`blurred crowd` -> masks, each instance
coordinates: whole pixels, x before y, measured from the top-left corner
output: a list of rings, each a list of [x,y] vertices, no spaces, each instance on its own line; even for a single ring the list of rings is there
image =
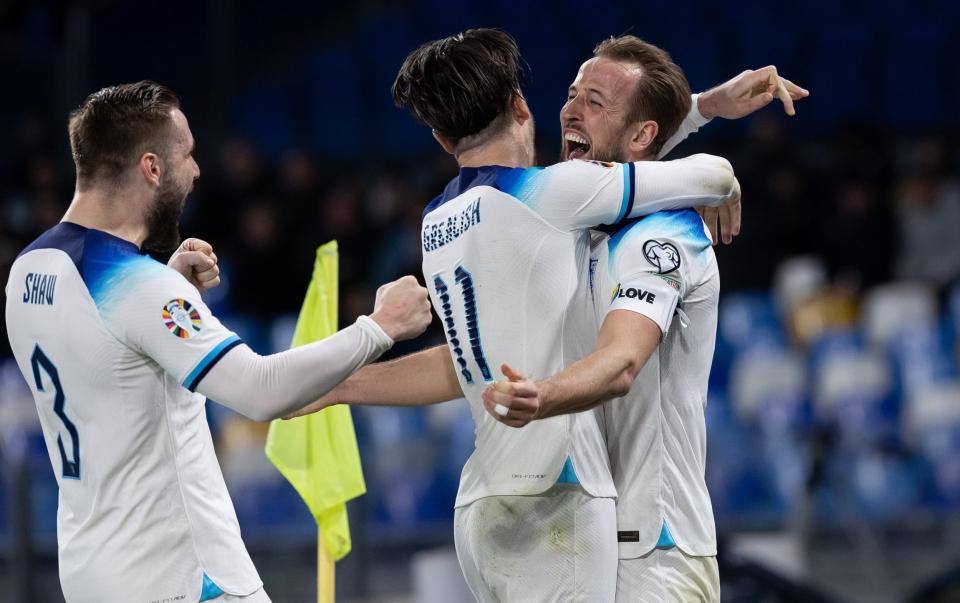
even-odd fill
[[[711,133],[712,123],[673,152],[674,157],[705,150],[730,158],[744,190],[744,226],[735,244],[718,250],[725,293],[769,287],[781,262],[796,255],[813,255],[823,260],[830,283],[853,294],[890,279],[922,281],[945,293],[960,277],[960,151],[955,140],[941,133],[906,138],[854,123],[820,135],[798,135],[773,108],[736,130],[737,139]],[[212,300],[222,312],[263,320],[297,311],[309,276],[315,247],[331,238],[340,241],[343,321],[369,310],[377,285],[406,273],[419,274],[419,226],[422,209],[455,173],[454,160],[440,153],[421,157],[372,163],[344,162],[320,157],[303,148],[291,148],[268,161],[251,141],[231,137],[214,149],[200,149],[201,178],[190,199],[182,223],[182,234],[206,239],[215,245],[226,279]],[[22,119],[15,145],[17,153],[0,171],[0,276],[4,277],[19,250],[60,219],[72,196],[73,172],[59,131],[37,117]],[[541,162],[548,163],[558,154],[548,145],[541,145]]]
[[[865,519],[869,525],[929,525],[960,509],[960,273],[960,139],[949,130],[910,132],[850,121],[822,129],[804,128],[802,102],[793,122],[771,107],[742,123],[712,122],[676,149],[668,159],[702,151],[729,157],[743,189],[743,232],[732,245],[718,248],[722,287],[718,340],[708,408],[708,481],[721,534],[741,529],[779,529],[800,524],[831,531]],[[303,146],[271,151],[246,137],[206,138],[200,133],[198,153],[201,175],[183,216],[181,233],[211,241],[219,258],[224,282],[206,298],[215,313],[260,353],[285,349],[309,279],[316,247],[333,238],[340,243],[340,325],[371,311],[377,286],[405,274],[420,275],[421,210],[457,172],[454,161],[439,150],[356,162]],[[369,492],[362,500],[357,543],[424,543],[447,542],[459,472],[474,443],[471,417],[463,402],[420,409],[358,409],[354,412]],[[0,277],[4,280],[19,250],[60,219],[72,196],[73,172],[60,119],[30,114],[19,119],[0,165]],[[312,537],[312,519],[262,453],[264,429],[212,403],[209,416],[245,536],[251,542],[298,542]],[[32,406],[18,371],[12,365],[5,332],[0,341],[0,413],[9,452],[10,432],[26,433],[22,449],[35,480],[31,495],[34,532],[40,539],[53,537],[57,493]],[[391,352],[397,354],[444,341],[436,326],[421,339]],[[540,164],[551,163],[559,153],[555,141],[540,141]],[[0,539],[11,528],[0,518]],[[0,509],[8,504],[0,483]]]
[[[730,158],[743,189],[743,231],[733,245],[717,248],[722,291],[716,353],[709,390],[707,478],[722,539],[747,529],[790,531],[810,546],[846,542],[842,557],[809,568],[809,577],[855,600],[891,601],[955,561],[960,550],[960,527],[949,524],[960,509],[960,133],[952,107],[959,92],[960,4],[952,0],[870,3],[823,0],[724,6],[702,0],[681,4],[597,0],[588,9],[576,2],[461,2],[370,0],[344,4],[225,1],[171,4],[172,17],[143,21],[140,4],[108,0],[93,2],[0,2],[0,65],[12,92],[0,96],[0,280],[23,247],[60,219],[72,196],[74,180],[66,134],[66,112],[99,86],[151,76],[179,91],[196,138],[201,177],[183,215],[181,233],[213,243],[223,272],[222,285],[205,296],[213,311],[257,351],[267,353],[288,347],[318,246],[333,238],[340,246],[340,324],[371,311],[377,286],[405,274],[420,275],[421,210],[456,173],[455,165],[410,118],[394,108],[388,91],[402,57],[420,42],[488,22],[514,33],[532,69],[526,96],[537,117],[539,163],[555,162],[560,149],[555,116],[569,79],[597,41],[622,32],[637,34],[669,50],[698,90],[747,68],[776,63],[782,73],[813,92],[789,119],[775,106],[737,123],[715,120],[674,150],[667,159],[705,151]],[[453,502],[460,470],[474,443],[470,412],[462,401],[417,409],[364,407],[353,409],[369,493],[351,506],[355,549],[348,562],[376,564],[376,552],[450,543]],[[269,589],[283,600],[290,551],[305,550],[305,584],[313,583],[313,519],[263,454],[264,426],[250,423],[215,403],[207,410],[246,543],[281,568]],[[25,524],[40,552],[53,560],[57,491],[32,399],[11,357],[4,326],[0,346],[0,557]],[[395,355],[444,341],[437,324],[424,337],[390,351]],[[370,591],[369,569],[359,571],[355,591]],[[858,586],[844,573],[852,564],[865,569]],[[146,45],[151,51],[130,62],[126,50]],[[927,556],[909,558],[911,542]]]

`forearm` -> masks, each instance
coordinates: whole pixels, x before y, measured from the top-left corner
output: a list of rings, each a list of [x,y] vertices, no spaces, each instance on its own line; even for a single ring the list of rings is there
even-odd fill
[[[606,400],[622,396],[626,394],[639,369],[631,359],[613,346],[608,346],[594,352],[555,375],[540,382],[541,396],[541,406],[537,418],[545,418],[565,414],[580,412],[594,407]]]
[[[609,313],[605,319],[598,337],[597,349],[586,357],[572,364],[559,373],[539,383],[541,396],[541,404],[538,418],[583,411],[591,408],[607,400],[626,395],[640,371],[659,344],[661,337],[660,327],[649,317],[627,310],[618,309]]]
[[[197,391],[255,420],[266,421],[282,416],[325,394],[366,363],[371,362],[392,346],[393,342],[372,320],[362,316],[356,323],[320,341],[268,356],[260,356],[245,346],[239,346],[227,353],[199,383]]]
[[[401,358],[364,367],[330,393],[323,402],[327,404],[346,403],[354,405],[418,406],[438,403],[462,397],[463,395],[448,348],[443,344]]]
[[[739,185],[729,161],[721,157],[707,154],[697,154],[686,158],[668,161],[641,161],[633,164],[635,175],[632,207],[626,216],[636,217],[664,210],[670,210],[702,206],[718,206],[739,195]]]

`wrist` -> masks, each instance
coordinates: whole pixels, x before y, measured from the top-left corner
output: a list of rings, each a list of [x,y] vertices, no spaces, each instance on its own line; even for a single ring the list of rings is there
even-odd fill
[[[544,379],[536,382],[539,394],[539,407],[533,419],[539,419],[553,416],[552,411],[555,389],[551,379]]]
[[[695,95],[693,108],[699,113],[703,120],[708,121],[717,116],[716,100],[717,88],[715,88]]]
[[[382,311],[377,311],[367,316],[359,316],[357,322],[365,326],[376,333],[373,334],[379,339],[386,339],[390,341],[388,347],[392,346],[396,339],[397,329],[393,322],[386,317]]]
[[[351,394],[351,385],[349,377],[348,380],[341,383],[322,397],[322,400],[324,408],[329,408],[342,403],[349,403],[355,396]]]

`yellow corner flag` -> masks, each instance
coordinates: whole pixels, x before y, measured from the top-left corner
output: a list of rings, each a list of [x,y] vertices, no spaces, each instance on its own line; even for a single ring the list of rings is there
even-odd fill
[[[317,522],[319,530],[318,600],[324,603],[333,601],[333,562],[342,558],[350,551],[352,546],[345,503],[349,500],[364,494],[366,490],[349,405],[336,405],[314,414],[286,421],[276,419],[270,425],[265,448],[266,455],[303,498]],[[318,248],[312,277],[298,318],[291,348],[328,337],[337,331],[338,295],[338,248],[335,240]]]

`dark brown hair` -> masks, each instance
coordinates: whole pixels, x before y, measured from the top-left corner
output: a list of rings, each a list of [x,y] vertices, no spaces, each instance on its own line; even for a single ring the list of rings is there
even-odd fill
[[[115,182],[126,169],[136,164],[144,153],[149,151],[165,157],[174,130],[171,115],[172,110],[180,107],[179,99],[169,88],[151,81],[141,81],[136,83],[116,85],[104,88],[88,96],[80,106],[70,114],[68,130],[73,158],[76,166],[78,185],[94,181]]]
[[[654,141],[652,151],[657,154],[663,145],[679,128],[691,108],[691,93],[689,84],[681,68],[674,63],[667,52],[632,35],[607,38],[595,47],[594,56],[638,65],[642,70],[642,76],[635,92],[634,101],[627,117],[627,123],[631,124],[643,120],[652,120],[658,123],[658,133]]]
[[[450,37],[426,43],[409,54],[401,67],[392,87],[393,98],[398,107],[408,109],[417,120],[451,140],[455,144],[461,139],[478,134],[506,112],[515,94],[519,94],[526,72],[516,41],[506,32],[496,29],[481,28],[468,30]]]

